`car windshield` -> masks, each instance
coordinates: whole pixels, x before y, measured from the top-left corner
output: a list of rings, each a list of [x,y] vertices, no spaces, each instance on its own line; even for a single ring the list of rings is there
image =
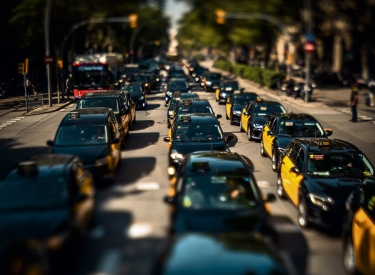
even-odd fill
[[[111,108],[113,112],[113,113],[118,114],[119,112],[119,108],[118,103],[116,98],[97,98],[93,97],[95,98],[85,98],[81,99],[77,105],[77,109],[87,108],[104,107]]]
[[[284,113],[286,112],[284,108],[280,105],[274,104],[255,104],[254,109],[253,115],[257,117],[260,116],[268,116],[274,114],[279,114]]]
[[[257,95],[250,95],[246,96],[234,96],[233,100],[233,104],[245,105],[249,102],[251,101],[255,101],[257,99]]]
[[[198,105],[194,105],[194,104],[192,105],[181,105],[178,109],[178,114],[189,114],[196,113],[211,114],[215,114],[210,106]]]
[[[184,208],[199,210],[214,209],[234,210],[254,208],[258,205],[259,198],[253,180],[249,177],[206,176],[195,176],[185,178],[183,193],[182,191],[181,203]]]
[[[146,76],[133,76],[130,78],[130,82],[145,82],[146,80]]]
[[[181,89],[188,88],[188,84],[185,82],[171,82],[168,84],[168,88],[174,88],[172,89],[179,88],[183,88]]]
[[[56,145],[65,146],[71,146],[90,145],[105,144],[108,142],[107,133],[107,128],[103,125],[88,125],[86,126],[79,125],[75,126],[63,126],[59,128],[56,136],[55,143]]]
[[[347,153],[343,154],[327,152],[315,152],[309,154],[308,169],[309,172],[315,175],[324,176],[341,176],[362,177],[374,175],[374,171],[368,159],[364,155],[360,154]]]
[[[221,74],[211,74],[207,77],[211,80],[220,80],[221,78]]]
[[[278,134],[282,135],[295,136],[316,137],[320,137],[325,135],[324,131],[320,124],[318,122],[314,121],[303,121],[289,120],[284,120],[280,122],[280,123],[278,131]]]
[[[0,210],[13,210],[43,208],[48,208],[61,206],[67,203],[69,198],[67,183],[64,178],[50,178],[48,179],[25,179],[5,180],[0,183]]]
[[[239,83],[225,83],[222,88],[222,90],[226,91],[239,90],[240,88],[238,84]]]
[[[122,89],[126,91],[127,91],[131,94],[138,93],[142,93],[142,89],[141,86],[126,86]]]
[[[174,141],[188,142],[191,141],[214,141],[223,140],[224,135],[219,125],[203,124],[204,125],[199,124],[183,123],[178,125],[175,132]]]

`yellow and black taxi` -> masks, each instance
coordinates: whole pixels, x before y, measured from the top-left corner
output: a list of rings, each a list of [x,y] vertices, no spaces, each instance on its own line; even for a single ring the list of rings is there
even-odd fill
[[[266,122],[271,115],[278,114],[286,113],[286,109],[279,102],[273,101],[266,101],[259,97],[256,101],[252,101],[247,103],[247,105],[243,108],[240,119],[240,132],[246,131],[248,140],[260,140],[262,135],[263,128]]]
[[[117,120],[121,137],[121,143],[123,147],[125,144],[125,139],[129,134],[130,129],[132,128],[133,118],[135,110],[135,107],[131,105],[126,96],[124,91],[108,91],[87,93],[83,96],[77,104],[75,109],[103,107],[111,108]]]
[[[225,103],[230,96],[236,91],[240,91],[241,89],[239,84],[238,81],[234,80],[224,80],[220,82],[220,86],[215,92],[215,98],[217,103],[218,101],[218,104]]]
[[[274,194],[269,194],[264,198],[253,175],[254,166],[250,160],[236,153],[206,150],[187,154],[171,180],[170,190],[164,200],[171,208],[171,234],[190,232],[218,233],[223,232],[257,232],[274,239],[276,233],[270,218],[266,203],[276,200]]]
[[[344,224],[342,240],[343,242],[343,260],[344,266],[348,274],[355,274],[370,275],[375,274],[375,177],[369,177],[351,193],[346,202],[346,220]]]
[[[98,107],[94,108],[77,109],[70,112],[62,119],[56,133],[54,141],[48,139],[47,144],[52,147],[51,152],[57,154],[70,154],[77,155],[82,161],[87,169],[93,173],[94,179],[99,181],[104,180],[114,181],[116,169],[121,160],[121,136],[119,130],[118,123],[112,110],[108,108]]]
[[[181,94],[184,93],[189,93],[192,91],[191,90],[188,83],[185,79],[177,79],[171,78],[173,79],[170,79],[166,87],[165,96],[165,101],[167,105],[171,99],[172,98],[174,93],[176,93],[176,92]]]
[[[173,119],[178,116],[181,115],[185,115],[198,113],[203,114],[210,114],[214,116],[215,116],[215,114],[212,107],[208,100],[204,99],[183,99],[178,102],[175,106],[172,112],[172,119],[168,119],[168,126],[169,126],[173,123]],[[219,113],[216,117],[218,119],[222,117]]]
[[[175,109],[177,105],[182,100],[194,100],[192,101],[199,99],[199,95],[195,93],[184,93],[182,94],[174,94],[174,95],[170,101],[169,104],[170,105],[166,104],[167,107],[168,105],[167,115],[167,119],[168,125],[169,127],[174,118],[175,114]]]
[[[368,159],[357,147],[350,143],[342,140],[322,138],[299,138],[291,141],[284,152],[280,157],[280,166],[277,181],[277,194],[281,197],[287,196],[298,210],[298,222],[301,227],[306,227],[313,224],[330,229],[341,229],[343,222],[343,218],[345,211],[345,202],[351,192],[363,181],[365,177],[374,175],[374,168]]]
[[[0,232],[1,236],[0,245],[0,274],[57,274],[53,272],[63,267],[57,265],[56,257],[60,257],[60,263],[64,266],[70,264],[68,260],[73,260],[69,256],[77,256],[80,252],[79,245],[82,239],[82,234],[88,230],[95,211],[95,189],[93,185],[91,173],[87,171],[78,157],[71,155],[38,155],[22,161],[12,169],[0,182]],[[11,273],[21,269],[25,273]],[[42,265],[47,261],[47,266]],[[37,273],[44,271],[47,273]]]
[[[135,108],[147,109],[146,108],[148,103],[148,96],[145,89],[139,84],[134,84],[126,86],[125,86],[120,89],[123,90],[127,92],[130,96],[132,100],[135,104]]]
[[[274,245],[261,236],[256,234],[248,234],[244,235],[236,233],[208,234],[195,233],[186,233],[169,238],[165,243],[164,249],[157,255],[153,268],[152,275],[179,275],[184,274],[205,275],[209,274],[224,275],[261,275],[266,274],[281,275],[304,274],[302,273],[296,273],[293,263],[286,257],[282,257]]]
[[[230,124],[233,125],[240,122],[241,114],[243,109],[249,101],[254,101],[259,97],[256,93],[250,92],[235,91],[231,96],[227,99],[225,107],[226,119],[230,119]]]
[[[217,72],[208,72],[202,77],[202,81],[201,84],[204,88],[206,92],[213,92],[220,88],[220,83],[223,79],[222,74]]]
[[[168,136],[164,138],[164,141],[168,143],[169,151],[169,165],[176,168],[181,162],[186,154],[196,151],[214,150],[225,151],[229,151],[228,142],[233,139],[233,136],[227,136],[225,137],[218,121],[212,114],[189,114],[185,115],[179,115],[173,122],[169,131]]]
[[[260,146],[260,152],[261,156],[269,156],[272,161],[272,169],[277,172],[278,166],[279,152],[284,151],[286,147],[292,139],[300,137],[327,137],[332,135],[332,130],[323,128],[321,125],[313,116],[306,114],[288,113],[290,114],[272,115],[267,121],[262,131]]]

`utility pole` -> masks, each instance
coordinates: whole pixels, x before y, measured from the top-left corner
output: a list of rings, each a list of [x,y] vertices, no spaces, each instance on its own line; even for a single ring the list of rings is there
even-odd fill
[[[50,54],[49,32],[50,18],[50,14],[53,0],[47,0],[45,10],[44,22],[45,42],[45,56],[49,56]],[[51,85],[50,74],[50,64],[48,63],[46,64],[47,76],[47,86],[48,92],[49,106],[52,107]]]
[[[304,100],[305,102],[309,102],[309,90],[311,74],[311,61],[312,53],[310,52],[305,52],[305,84],[304,88],[305,92],[305,96]],[[312,13],[311,0],[304,0],[305,4],[306,14],[306,37],[311,36],[312,34]]]

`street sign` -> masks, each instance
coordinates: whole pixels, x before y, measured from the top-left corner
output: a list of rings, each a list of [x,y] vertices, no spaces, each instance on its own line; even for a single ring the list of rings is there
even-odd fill
[[[311,42],[305,42],[304,47],[304,51],[308,53],[311,53],[315,51],[315,43]]]
[[[44,62],[47,64],[53,64],[54,60],[53,56],[51,55],[48,55],[44,56]]]

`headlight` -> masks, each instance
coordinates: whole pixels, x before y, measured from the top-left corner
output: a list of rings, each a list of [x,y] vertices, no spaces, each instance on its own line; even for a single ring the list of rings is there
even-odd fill
[[[196,73],[192,73],[192,77],[195,77],[196,75]]]
[[[160,78],[156,78],[156,81],[160,81]]]
[[[263,128],[263,125],[256,123],[254,123],[253,126],[255,128]]]
[[[171,96],[170,97],[172,96],[172,92],[168,91],[166,92],[167,96]]]
[[[178,160],[179,159],[183,159],[184,156],[176,151],[177,150],[172,149],[174,150],[172,150],[170,155],[172,159]]]
[[[168,115],[171,116],[173,115],[173,111],[168,111]]]
[[[241,114],[241,111],[237,110],[233,110],[233,114]]]
[[[147,86],[150,84],[146,83],[143,85],[147,87]]]
[[[298,87],[294,87],[294,91],[298,91],[300,88]]]
[[[199,81],[200,80],[199,77],[195,77],[195,81]]]
[[[221,96],[226,97],[228,95],[225,93],[221,93]]]
[[[144,96],[142,96],[137,99],[139,100],[143,100],[144,98]]]
[[[192,91],[190,90],[188,90],[188,93],[192,93]]]
[[[109,158],[111,157],[107,156],[102,158],[101,158],[95,161],[95,167],[99,167],[101,166],[108,165],[109,161]]]
[[[327,204],[329,204],[334,205],[334,201],[333,199],[329,197],[325,198],[309,193],[308,195],[312,203],[321,207],[324,211],[328,211],[329,209]]]
[[[207,85],[211,85],[213,83],[211,81],[207,81],[206,83]]]

